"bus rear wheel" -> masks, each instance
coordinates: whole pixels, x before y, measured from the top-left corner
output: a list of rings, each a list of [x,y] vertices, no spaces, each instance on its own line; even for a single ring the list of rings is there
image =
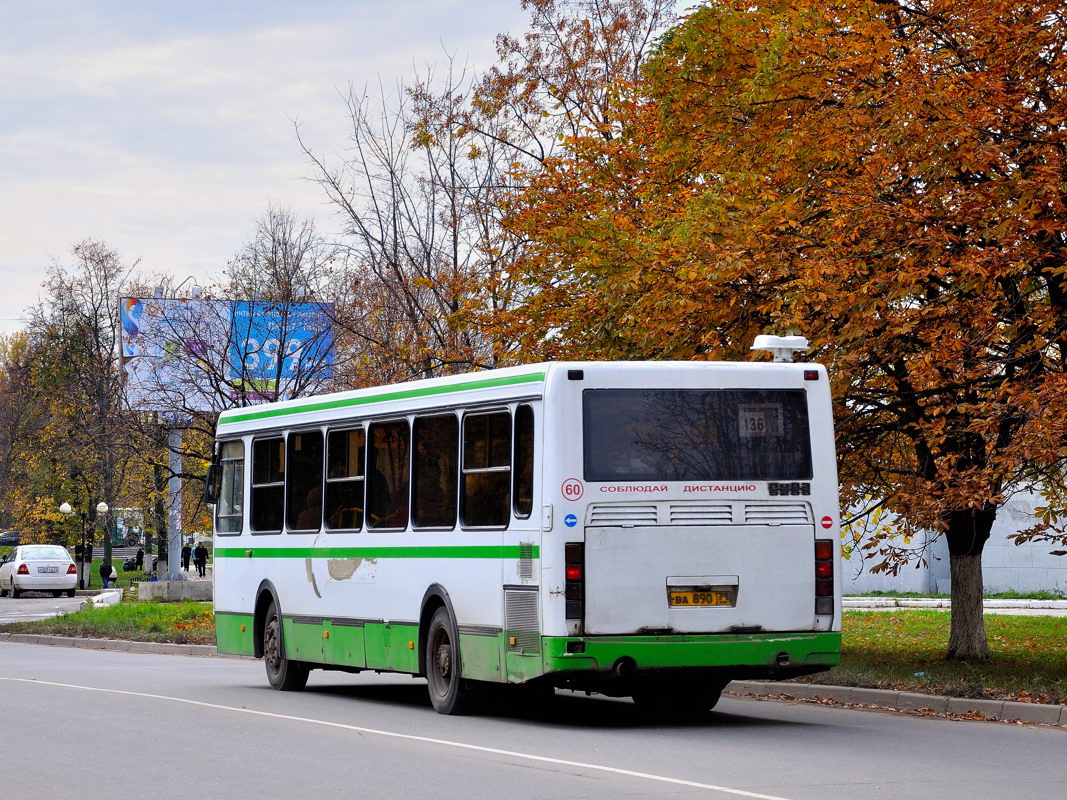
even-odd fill
[[[439,713],[447,715],[459,715],[468,712],[473,704],[470,683],[461,678],[461,666],[458,639],[449,611],[444,607],[436,609],[427,631],[425,657],[426,674],[429,696],[434,709]]]
[[[300,690],[306,685],[309,672],[308,666],[302,662],[290,660],[285,656],[280,617],[275,604],[271,603],[267,611],[263,631],[263,649],[266,672],[270,687],[279,690]]]

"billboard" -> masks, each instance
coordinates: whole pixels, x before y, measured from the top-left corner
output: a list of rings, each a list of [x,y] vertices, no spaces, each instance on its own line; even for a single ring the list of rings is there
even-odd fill
[[[333,375],[332,304],[154,298],[121,298],[120,303],[120,338],[127,407],[136,410],[178,413],[185,411],[213,411],[313,393]]]

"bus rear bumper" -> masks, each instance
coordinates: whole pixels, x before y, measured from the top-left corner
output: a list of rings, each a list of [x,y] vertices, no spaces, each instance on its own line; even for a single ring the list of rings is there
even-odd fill
[[[829,669],[840,661],[841,632],[813,632],[809,633],[782,633],[670,636],[650,636],[542,637],[543,666],[545,674],[576,673],[638,674],[666,670],[717,670],[736,678],[763,678],[782,679]]]

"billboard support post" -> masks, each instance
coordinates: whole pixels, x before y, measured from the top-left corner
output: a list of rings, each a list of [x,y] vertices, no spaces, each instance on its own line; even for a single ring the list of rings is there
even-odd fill
[[[181,522],[181,508],[182,430],[178,427],[171,427],[168,434],[169,468],[171,473],[168,482],[168,570],[161,580],[182,581],[187,579],[181,570],[180,552],[182,545]]]

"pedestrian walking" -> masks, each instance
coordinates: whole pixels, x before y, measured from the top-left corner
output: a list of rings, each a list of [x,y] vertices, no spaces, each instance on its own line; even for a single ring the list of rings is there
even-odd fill
[[[143,548],[139,547],[136,553],[135,560],[135,565],[137,570],[142,570],[144,566],[144,558],[145,556]]]
[[[111,562],[106,560],[101,562],[99,569],[99,573],[102,580],[103,589],[106,589],[110,587],[110,582],[117,574]]]
[[[206,577],[206,564],[208,556],[208,552],[206,547],[202,543],[198,543],[193,552],[193,558],[197,571],[199,577]]]
[[[190,558],[192,551],[190,544],[186,543],[181,549],[181,569],[184,571],[189,571],[190,565]]]

